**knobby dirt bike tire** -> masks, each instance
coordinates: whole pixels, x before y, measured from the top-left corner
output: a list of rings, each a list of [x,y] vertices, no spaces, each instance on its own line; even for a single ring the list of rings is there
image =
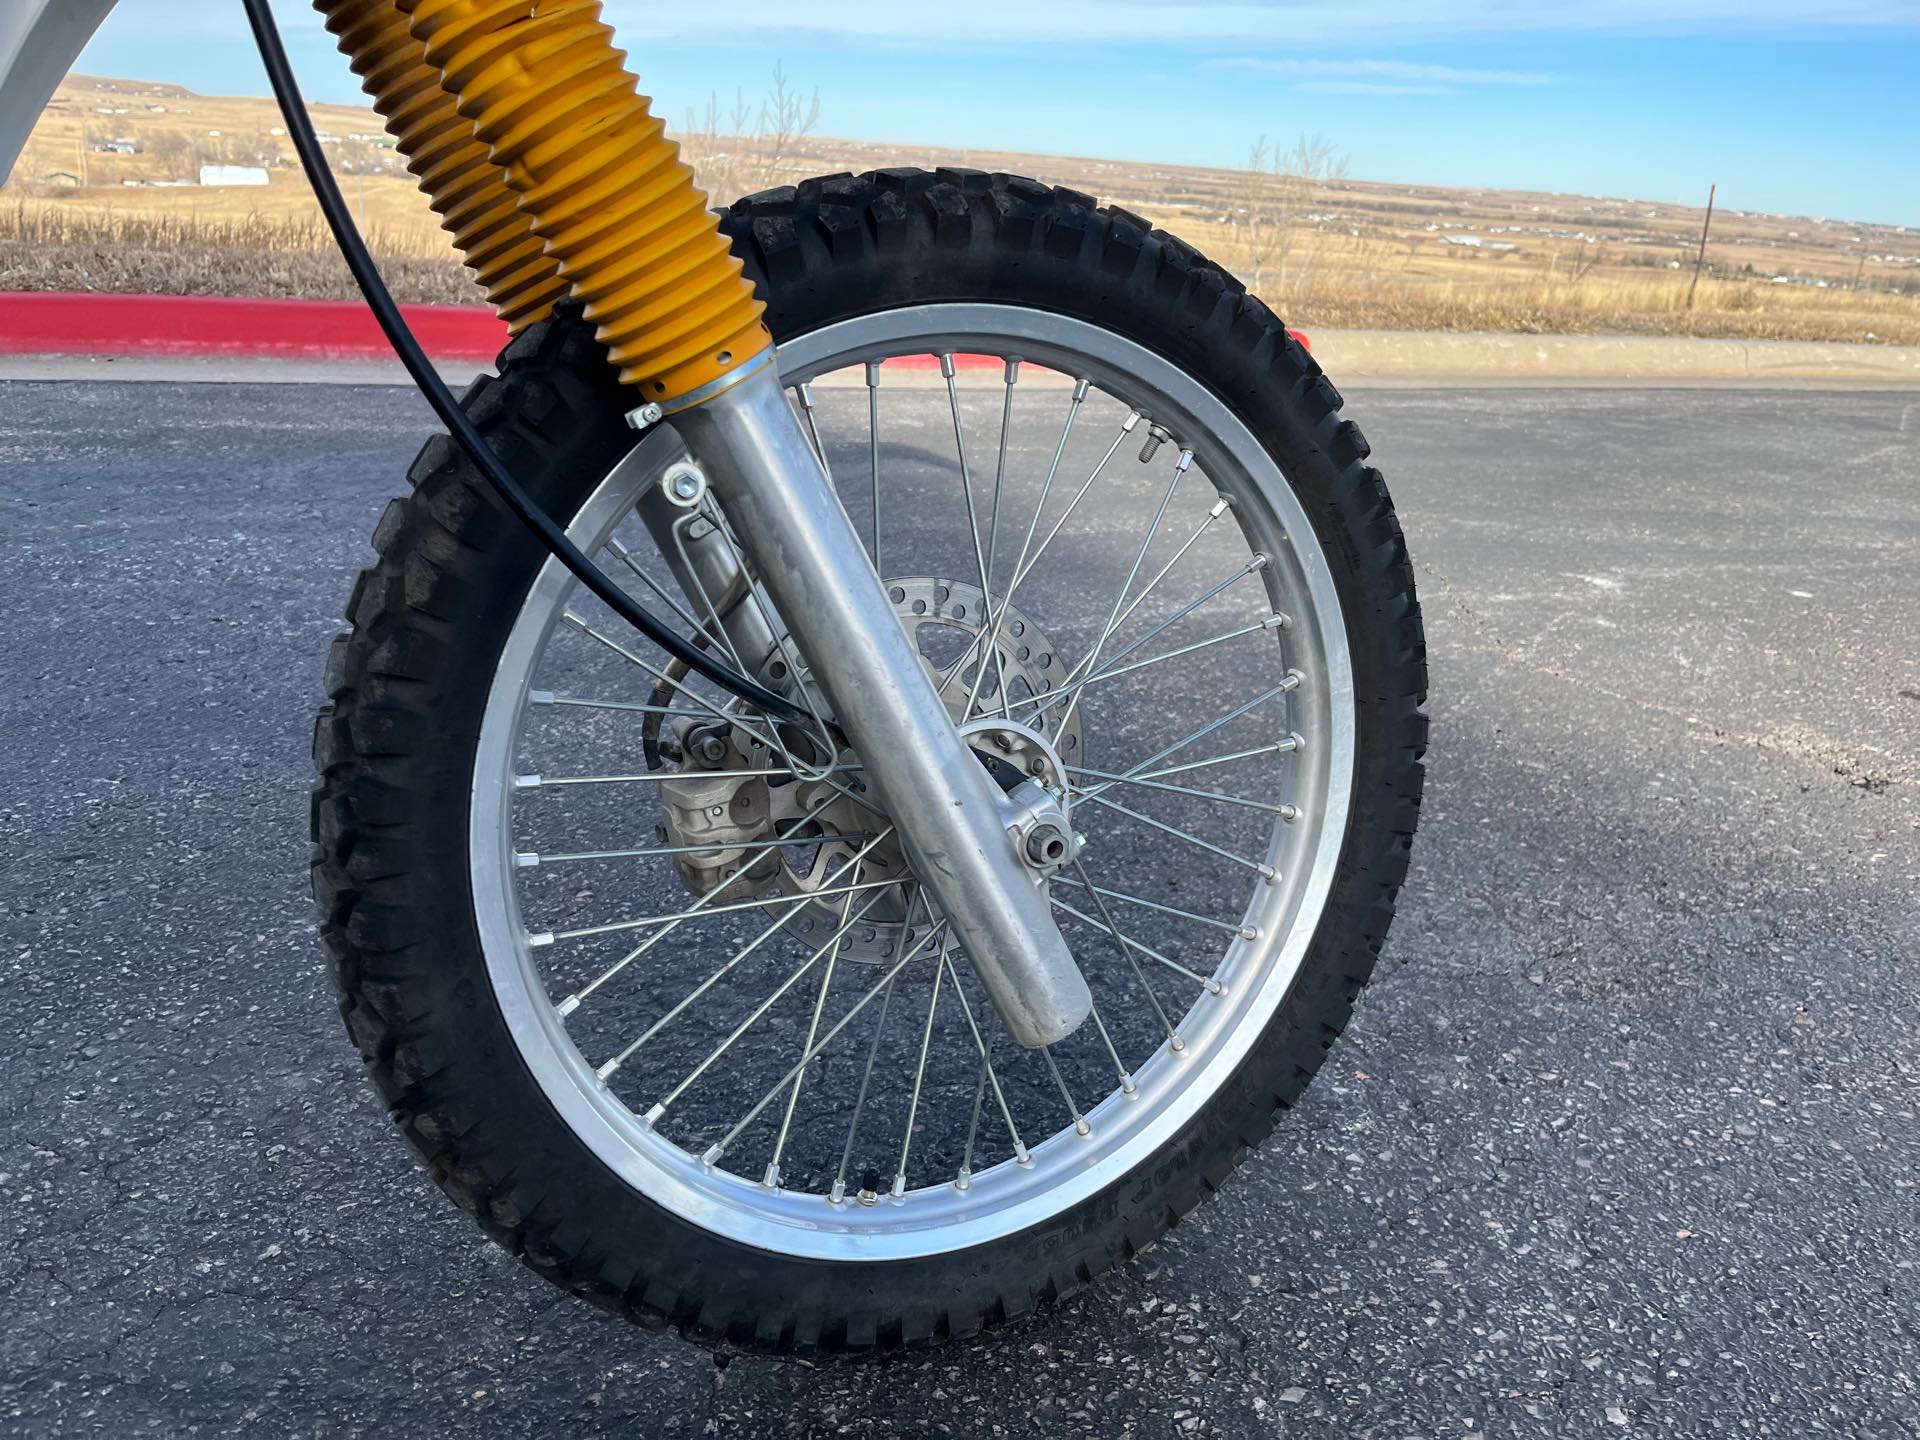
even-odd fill
[[[1070,1293],[1145,1248],[1220,1186],[1301,1094],[1347,1022],[1386,938],[1418,815],[1427,735],[1425,642],[1410,561],[1386,487],[1336,389],[1265,304],[1183,242],[1086,195],[1006,175],[901,169],[812,180],[735,203],[722,224],[766,301],[776,340],[867,312],[954,299],[1030,306],[1091,320],[1162,354],[1214,391],[1270,450],[1307,510],[1334,575],[1351,647],[1358,729],[1352,810],[1332,894],[1292,991],[1245,1062],[1178,1137],[1118,1182],[1034,1229],[973,1249],[903,1262],[836,1263],[783,1257],[726,1240],[657,1205],[618,1178],[563,1126],[511,1043],[486,975],[468,886],[468,801],[479,722],[504,638],[546,556],[444,435],[429,440],[408,473],[413,493],[390,504],[373,535],[378,558],[358,577],[326,666],[327,705],[316,722],[312,878],[341,1011],[374,1085],[437,1184],[496,1241],[545,1278],[613,1312],[699,1340],[769,1353],[872,1352],[967,1335]],[[463,403],[533,497],[564,523],[637,439],[622,417],[633,404],[575,306],[518,335]]]

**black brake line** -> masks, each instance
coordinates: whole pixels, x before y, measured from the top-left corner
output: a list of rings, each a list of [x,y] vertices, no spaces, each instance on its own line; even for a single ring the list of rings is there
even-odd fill
[[[568,538],[563,528],[535,502],[513,478],[429,361],[388,290],[339,190],[306,109],[267,0],[242,0],[273,90],[295,148],[327,222],[362,293],[397,356],[436,414],[499,498],[552,555],[620,617],[671,656],[730,693],[778,720],[807,721],[811,718],[796,704],[713,658],[637,603]]]

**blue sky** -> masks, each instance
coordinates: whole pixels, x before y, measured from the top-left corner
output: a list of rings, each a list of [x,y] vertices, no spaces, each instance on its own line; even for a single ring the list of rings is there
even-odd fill
[[[657,0],[609,0],[606,9],[646,86],[675,121],[714,92],[759,91],[776,61],[799,86],[821,92],[820,133],[857,138],[1177,162],[1238,164],[1253,139],[1324,131],[1359,179],[1550,190],[1698,203],[1715,181],[1727,207],[1920,226],[1920,0],[1341,0],[974,0],[930,7],[905,0],[728,0],[724,6],[673,6]],[[86,72],[171,82],[209,93],[265,93],[237,0],[122,0],[80,61]],[[304,0],[276,5],[311,98],[357,100],[357,88]]]

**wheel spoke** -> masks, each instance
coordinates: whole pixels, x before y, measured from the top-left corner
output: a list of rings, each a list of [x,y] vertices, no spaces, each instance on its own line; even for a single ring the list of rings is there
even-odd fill
[[[1131,944],[1124,939],[1117,925],[1093,921],[1090,917],[1079,916],[1111,938],[1134,977],[1146,995],[1150,1006],[1167,1034],[1169,1046],[1177,1051],[1183,1048],[1183,1043],[1151,984],[1135,957]],[[1091,891],[1091,884],[1082,865],[1076,861],[1074,867],[1085,887]],[[1101,896],[1093,891],[1095,905],[1112,921]],[[1049,897],[1055,905],[1077,915],[1078,911],[1061,903],[1057,897]]]
[[[954,435],[969,535],[972,545],[983,602],[991,605],[989,569],[980,533],[965,444],[956,384],[954,358],[951,352],[940,355],[939,359],[946,390]],[[997,671],[1001,693],[1005,690],[1004,668],[998,644],[989,642],[985,655],[980,661],[967,708],[969,714],[989,664]],[[999,499],[999,483],[997,475],[994,502],[996,525]],[[1004,432],[1000,463],[1003,471],[1005,453]],[[1010,408],[1011,389],[1009,385],[1007,393]]]
[[[889,888],[902,883],[897,880],[876,880],[840,887],[827,887],[809,891],[802,897],[770,901],[762,897],[710,906],[697,912],[683,911],[672,915],[644,917],[592,926],[546,932],[535,940],[543,945],[557,942],[617,933],[693,919],[769,908],[774,905],[786,905],[793,909],[811,901]]]
[[[818,947],[715,1047],[658,1103],[657,1109],[663,1113],[766,1015],[777,1002],[803,978],[824,955],[837,955],[848,929],[860,920],[878,901],[878,896],[864,904],[858,915],[843,920],[828,942]],[[622,1060],[631,1056],[643,1042],[637,1041],[620,1055]],[[649,1031],[650,1035],[658,1032],[656,1028]]]
[[[742,769],[677,771],[664,769],[639,773],[577,776],[546,776],[538,774],[524,774],[514,776],[514,789],[522,790],[624,784],[656,784],[691,776],[703,779],[742,779],[760,777],[795,777],[811,781],[824,779],[826,775],[861,771],[864,767],[852,763],[832,766],[819,773],[799,773],[788,767],[763,767]]]
[[[1193,451],[1183,449],[1178,456],[1171,481],[1142,539],[1137,553],[1117,593],[1108,619],[1081,667],[1090,675],[1096,673],[1095,668],[1105,645],[1117,627],[1119,615],[1142,565],[1158,533],[1181,482],[1193,463]],[[1063,731],[1071,720],[1079,702],[1079,690],[1076,689],[1058,723],[1058,729]]]
[[[1037,716],[1061,700],[1073,697],[1073,704],[1077,704],[1077,697],[1085,688],[1240,638],[1281,628],[1286,622],[1284,615],[1272,614],[1259,621],[1131,664],[1105,667],[1043,696],[1033,696],[1014,703],[1013,709],[1032,707]],[[1056,728],[1063,728],[1072,711],[1071,704]]]
[[[1215,766],[1261,755],[1291,753],[1299,750],[1301,742],[1297,736],[1290,735],[1268,745],[1155,770],[1134,770],[1110,783],[1120,783],[1138,780],[1156,780],[1163,777]]]
[[[833,936],[826,966],[823,972],[802,1050],[810,1048],[814,1042],[848,926],[851,896],[841,902],[840,927]],[[780,1163],[805,1081],[805,1070],[801,1071],[793,1083],[763,1182],[769,1188],[778,1188],[780,1181]]]
[[[883,995],[880,1011],[876,1018],[855,1103],[835,1180],[829,1194],[829,1201],[837,1204],[844,1198],[846,1177],[858,1139],[865,1102],[870,1091],[873,1069],[897,984],[897,975],[888,979]]]
[[[1076,381],[1069,409],[1040,489],[1040,493],[1013,568],[1013,577],[997,608],[989,594],[987,622],[942,677],[942,689],[948,679],[959,673],[979,651],[981,646],[997,647],[1001,627],[1019,585],[1030,548],[1057,476],[1067,446],[1090,388],[1090,381],[1083,378]],[[968,704],[969,711],[978,699],[980,676],[978,672]],[[1116,451],[1124,435],[1124,431],[1111,448]]]
[[[810,443],[830,486],[832,485],[832,472],[816,422],[814,398],[811,383],[803,383],[793,388],[802,408],[802,418]]]
[[[1057,1066],[1050,1046],[1042,1046],[1040,1052],[1057,1089],[1066,1105],[1076,1133],[1084,1138],[1091,1137],[1092,1131],[1079,1109]]]
[[[1270,883],[1276,879],[1278,872],[1265,862],[1247,859],[1180,828],[1134,810],[1101,794],[1087,793],[1082,798],[1138,821],[1195,847],[1252,870]]]
[[[1210,735],[1269,701],[1298,688],[1301,678],[1298,672],[1290,672],[1285,680],[1232,710],[1183,736],[1154,754],[1123,772],[1122,779],[1130,779],[1149,774],[1155,779],[1174,770],[1149,772],[1149,767]],[[1095,797],[1122,781],[1114,779],[1086,792],[1079,798],[1084,800]]]
[[[1298,817],[1298,808],[1290,804],[1267,802],[1135,777],[1130,777],[1095,769],[1067,765],[1069,775],[1085,776],[1126,786],[1150,789],[1223,804],[1259,810],[1290,820]]]
[[[687,921],[698,917],[710,911],[715,896],[724,892],[724,885],[698,898],[694,904],[585,985],[574,991],[557,1004],[556,1009],[562,1018],[568,1016],[587,999]],[[746,871],[774,852],[782,839],[791,838],[792,831],[812,822],[832,804],[831,799],[791,823],[786,834],[769,843],[742,863],[740,870]],[[790,914],[814,898],[810,895],[783,903],[781,916],[763,932],[756,945],[780,929]],[[847,873],[853,863],[865,856],[886,837],[884,833],[864,846],[847,863],[827,877],[827,884]]]
[[[946,934],[948,922],[942,920],[902,955],[887,972],[866,991],[830,1030],[803,1054],[799,1061],[777,1082],[721,1140],[707,1150],[701,1158],[703,1165],[711,1167],[740,1134],[755,1121],[797,1075],[820,1053],[860,1014],[876,995],[889,988],[899,973],[931,943]]]
[[[700,638],[706,640],[710,648],[721,648],[725,643],[724,635],[711,632],[667,589],[663,586],[641,566],[630,549],[616,537],[609,537],[606,545],[652,593],[670,607],[681,620]]]
[[[779,738],[748,722],[739,715],[724,709],[596,629],[581,617],[567,610],[561,618],[571,626],[685,696],[705,710],[792,761],[791,753]],[[790,773],[809,780],[819,780],[831,786],[853,802],[877,814],[881,813],[876,805],[858,791],[839,784],[831,778],[831,766],[824,770],[795,768]],[[834,748],[815,737],[830,754]]]
[[[761,846],[770,842],[755,840],[657,846],[653,847],[546,854],[519,851],[514,857],[517,868],[532,868],[575,862],[671,857],[679,855],[718,855]],[[878,837],[871,835],[835,831],[830,837],[816,835],[771,842],[780,847],[821,845],[825,839],[846,843],[870,841]]]
[[[1030,1163],[1030,1154],[1016,1125],[972,1008],[952,964],[950,955],[943,955],[942,963],[951,979],[970,1033],[983,1063],[985,1075],[1012,1140],[1017,1161],[1023,1165]]]
[[[1243,939],[1257,939],[1258,932],[1244,925],[1219,920],[1190,911],[1150,900],[1126,892],[1104,887],[1095,887],[1094,893],[1109,899],[1196,922],[1209,927],[1225,931]],[[1088,888],[1078,881],[1056,876],[1055,881],[1079,889]]]
[[[946,971],[945,962],[950,938],[942,941],[941,963],[936,966],[922,1039],[912,1085],[908,1111],[902,1136],[901,1146],[891,1193],[897,1198],[904,1194],[907,1184],[908,1162],[933,1032]]]
[[[1106,921],[1098,920],[1057,897],[1052,897],[1051,903],[1059,909],[1108,934],[1130,950],[1135,950],[1205,989],[1210,993],[1221,993],[1223,988],[1218,981],[1201,975],[1146,944],[1128,935],[1111,922],[1110,912],[1101,903],[1102,913],[1110,918]]]

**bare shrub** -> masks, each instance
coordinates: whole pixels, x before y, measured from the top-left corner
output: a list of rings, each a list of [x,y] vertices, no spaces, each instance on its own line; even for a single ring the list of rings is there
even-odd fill
[[[710,96],[703,115],[689,111],[680,137],[683,155],[694,168],[700,184],[717,205],[729,203],[734,199],[801,178],[795,148],[811,133],[819,118],[820,103],[818,89],[804,95],[788,81],[782,66],[777,65],[756,108],[740,90],[724,109],[717,93]]]
[[[1346,176],[1346,161],[1326,135],[1304,133],[1285,151],[1261,137],[1250,147],[1248,165],[1228,218],[1248,271],[1250,287],[1261,293],[1268,293],[1269,281],[1280,296],[1311,272],[1323,246],[1319,225],[1308,219],[1320,190]]]

